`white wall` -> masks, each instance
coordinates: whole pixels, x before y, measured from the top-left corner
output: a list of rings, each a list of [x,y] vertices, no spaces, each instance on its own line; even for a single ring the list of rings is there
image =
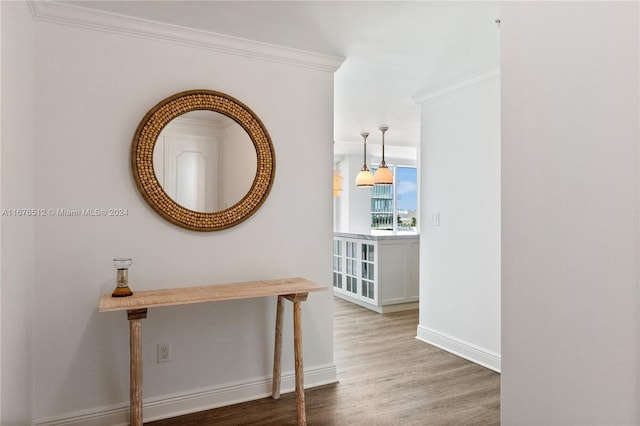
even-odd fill
[[[341,232],[370,233],[371,220],[371,188],[359,188],[355,186],[355,180],[362,167],[363,157],[349,155],[343,157],[339,164],[342,175],[344,179],[343,184],[343,191],[340,196],[335,199],[336,207],[336,220],[334,224],[334,231]]]
[[[417,100],[421,105],[420,196],[421,200],[420,289],[420,322],[418,326],[418,338],[493,369],[500,370],[500,95],[498,72],[492,72],[438,92],[421,96]],[[439,226],[431,226],[431,215],[439,215]]]
[[[1,364],[0,368],[1,386],[1,410],[0,425],[30,425],[32,420],[33,382],[33,336],[32,327],[34,282],[35,278],[34,218],[14,217],[3,215],[1,219],[1,284]],[[2,209],[25,208],[34,206],[34,132],[33,125],[34,111],[33,22],[28,7],[22,2],[1,2],[1,60],[2,68],[0,84],[2,88],[1,107],[1,193],[0,205]]]
[[[502,423],[560,425],[639,424],[638,308],[639,134],[639,52],[638,35],[639,14],[637,2],[504,2],[502,8],[502,259]]]
[[[300,66],[243,55],[223,54],[200,44],[196,46],[48,22],[46,16],[35,24],[35,61],[26,71],[36,71],[34,86],[26,88],[37,93],[34,118],[22,115],[34,132],[36,150],[12,159],[11,166],[25,174],[35,166],[35,190],[33,180],[24,182],[3,165],[3,208],[31,205],[41,208],[127,208],[126,217],[46,217],[35,220],[35,257],[27,251],[24,262],[31,261],[35,284],[34,308],[24,301],[19,306],[26,342],[14,349],[25,367],[33,356],[33,377],[28,370],[22,387],[34,387],[33,414],[38,423],[113,424],[126,422],[128,395],[128,326],[125,313],[97,313],[99,294],[112,292],[115,283],[114,256],[131,256],[130,287],[139,290],[301,275],[331,287],[331,169],[332,149],[324,142],[332,136],[333,74],[329,67]],[[160,218],[140,197],[129,171],[129,149],[137,124],[151,107],[170,94],[194,88],[207,88],[228,93],[252,108],[264,123],[274,142],[277,165],[275,182],[267,201],[255,215],[235,228],[215,233],[199,233],[181,229]],[[151,310],[143,325],[144,390],[147,403],[146,419],[175,414],[175,410],[200,408],[213,403],[229,403],[231,399],[263,396],[269,389],[263,382],[271,374],[272,340],[275,304],[273,300],[253,300]],[[312,385],[334,380],[331,291],[310,295],[303,310],[306,383]],[[3,284],[8,282],[5,247],[23,246],[30,236],[3,229]],[[291,324],[286,323],[283,371],[293,371]],[[162,364],[154,363],[157,342],[172,343],[172,361]],[[2,308],[2,325],[10,323],[12,310]],[[10,335],[3,332],[3,361],[9,360],[6,340]],[[20,293],[29,292],[28,276],[13,285],[24,286]],[[27,321],[33,313],[33,351],[29,346],[31,328]],[[3,126],[3,164],[11,144],[6,144]],[[25,411],[31,410],[28,395],[20,398]],[[245,393],[221,394],[217,391],[241,388]],[[8,17],[3,3],[3,44]],[[13,384],[3,368],[2,384]],[[45,4],[37,7],[61,9],[65,5]],[[3,124],[10,117],[3,103]],[[11,191],[22,193],[22,198],[10,198]],[[30,37],[29,24],[22,30]]]

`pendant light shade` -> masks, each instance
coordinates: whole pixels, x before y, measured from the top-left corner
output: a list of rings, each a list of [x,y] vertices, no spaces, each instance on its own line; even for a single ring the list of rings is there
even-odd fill
[[[374,183],[374,177],[372,173],[367,169],[368,170],[361,170],[356,177],[356,186],[359,187],[373,187]]]
[[[389,185],[393,184],[393,175],[387,166],[385,160],[385,156],[384,143],[385,133],[388,129],[387,125],[379,128],[382,133],[382,160],[379,167],[376,171],[374,177],[374,185]]]
[[[381,163],[380,167],[376,171],[374,177],[374,185],[393,185],[393,174],[385,164]]]
[[[366,159],[366,140],[369,135],[366,131],[360,134],[364,140],[364,160],[363,165],[360,172],[357,174],[355,183],[357,187],[372,187],[374,183],[374,177],[370,171],[367,166]]]

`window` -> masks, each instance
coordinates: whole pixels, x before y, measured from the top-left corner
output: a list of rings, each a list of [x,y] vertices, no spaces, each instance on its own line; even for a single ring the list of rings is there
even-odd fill
[[[371,191],[371,228],[378,230],[393,230],[393,219],[394,215],[393,196],[393,185],[375,185]]]
[[[417,225],[417,173],[415,167],[403,166],[389,166],[394,176],[394,184],[374,186],[371,192],[371,229],[376,230],[414,230]]]

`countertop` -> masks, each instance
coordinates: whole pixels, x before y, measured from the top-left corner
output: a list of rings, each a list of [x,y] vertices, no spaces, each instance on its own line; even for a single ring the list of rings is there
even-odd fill
[[[399,231],[395,234],[391,231],[372,231],[369,233],[363,233],[341,232],[334,232],[334,236],[338,237],[347,238],[351,238],[369,240],[377,241],[386,240],[411,239],[419,239],[420,235],[415,232],[403,231]]]

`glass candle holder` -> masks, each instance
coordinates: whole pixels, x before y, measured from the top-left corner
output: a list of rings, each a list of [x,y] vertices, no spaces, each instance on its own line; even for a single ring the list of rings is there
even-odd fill
[[[112,294],[113,297],[123,297],[130,296],[134,293],[130,289],[128,285],[128,269],[132,263],[132,258],[114,258],[114,264],[117,270],[116,284],[116,288]]]

